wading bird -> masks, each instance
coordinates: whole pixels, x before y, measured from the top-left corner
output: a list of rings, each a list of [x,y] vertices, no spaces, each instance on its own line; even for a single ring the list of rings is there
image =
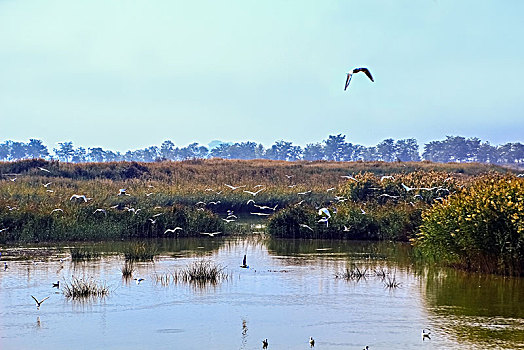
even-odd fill
[[[364,72],[369,79],[373,82],[374,82],[374,80],[368,68],[356,68],[352,70],[352,72],[347,73],[347,76],[344,90],[346,90],[349,85],[350,81],[351,81],[352,75],[360,72]]]
[[[315,345],[315,341],[311,336],[309,340],[310,347],[314,347]]]
[[[267,349],[268,345],[268,341],[267,338],[262,341],[263,347],[263,349]]]
[[[8,230],[8,228],[2,228],[4,229],[0,229],[0,233],[1,233]]]
[[[329,223],[328,224],[329,217],[324,217],[319,220],[318,221],[319,223],[324,222],[326,223],[326,227],[328,227]]]
[[[32,299],[33,298],[37,305],[37,309],[39,309],[42,303],[50,297],[50,296],[47,297],[39,301],[33,296],[31,294]]]

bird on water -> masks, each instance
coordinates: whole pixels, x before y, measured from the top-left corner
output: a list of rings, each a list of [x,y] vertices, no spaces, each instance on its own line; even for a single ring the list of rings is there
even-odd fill
[[[362,68],[356,68],[352,70],[352,72],[347,73],[347,76],[344,90],[346,90],[349,85],[350,82],[353,74],[355,74],[361,72],[365,73],[368,78],[373,82],[374,82],[374,80],[371,73],[368,68],[360,67]]]

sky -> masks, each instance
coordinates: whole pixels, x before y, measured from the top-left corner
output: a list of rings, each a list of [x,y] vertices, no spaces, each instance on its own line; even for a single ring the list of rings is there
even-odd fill
[[[330,135],[344,134],[348,142],[370,146],[389,138],[397,139],[416,138],[420,145],[452,135],[477,137],[494,145],[524,141],[524,34],[524,1],[416,0],[317,1],[297,0],[180,1],[110,0],[75,1],[69,0],[0,0],[0,140],[27,141],[31,138],[41,139],[51,150],[58,142],[73,141],[75,146],[92,147],[121,151],[143,148],[170,140],[180,147],[196,141],[206,146],[212,140],[231,142],[254,141],[269,146],[279,139],[299,145],[322,141]],[[373,83],[362,73],[354,75],[349,87],[344,91],[346,73],[356,67],[368,67],[375,78]]]

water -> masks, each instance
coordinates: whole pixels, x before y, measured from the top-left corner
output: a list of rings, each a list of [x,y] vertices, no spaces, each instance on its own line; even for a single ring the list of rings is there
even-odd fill
[[[59,257],[67,256],[68,249],[63,247],[44,258],[21,261],[8,261],[9,270],[0,272],[0,349],[262,349],[262,339],[268,338],[269,349],[309,349],[309,337],[314,336],[316,349],[362,349],[367,345],[372,349],[449,349],[524,348],[524,280],[460,273],[452,270],[434,269],[411,265],[409,246],[396,243],[376,243],[264,239],[259,237],[239,238],[205,238],[155,241],[159,254],[154,263],[139,263],[134,276],[146,279],[141,284],[122,280],[120,269],[123,263],[122,249],[126,243],[96,244],[95,248],[103,254],[99,260],[73,264],[69,259],[60,264]],[[228,280],[204,287],[183,283],[164,285],[156,282],[154,276],[181,268],[203,258],[222,264],[229,275]],[[53,282],[70,280],[71,276],[90,278],[105,282],[113,291],[101,300],[73,301],[51,286]],[[334,277],[353,263],[362,268],[368,267],[369,277],[350,281]],[[386,270],[402,284],[399,288],[385,289],[382,279],[370,273],[376,268]],[[38,311],[31,295],[40,299],[50,295]],[[431,339],[422,340],[421,333],[422,328],[431,328]],[[243,254],[247,254],[248,269],[240,268]]]

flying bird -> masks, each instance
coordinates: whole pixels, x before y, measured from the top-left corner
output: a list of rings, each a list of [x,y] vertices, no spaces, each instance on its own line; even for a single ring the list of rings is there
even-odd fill
[[[140,278],[134,278],[134,281],[135,279],[137,285],[138,285],[143,281],[146,279]]]
[[[259,189],[258,191],[254,192],[246,190],[243,190],[243,192],[250,194],[253,196],[255,196],[260,192],[264,190],[264,188]]]
[[[102,212],[106,217],[107,215],[107,213],[105,209],[97,208],[99,209],[97,209],[92,213],[95,214],[98,212]]]
[[[320,210],[319,208],[318,215],[325,215],[329,218],[331,218],[331,215],[328,209],[326,208],[321,208]]]
[[[88,197],[87,199],[85,195],[82,195],[74,194],[70,197],[70,201],[72,201],[74,199],[83,199],[85,203],[86,202],[88,201]],[[90,197],[89,199],[91,199]]]
[[[223,185],[227,187],[228,187],[233,191],[240,188],[246,187],[246,185],[238,186],[234,186],[226,184]]]
[[[47,188],[51,183],[52,185],[52,182],[48,182],[48,183],[42,185]]]
[[[421,335],[423,340],[423,342],[426,338],[431,339],[430,336],[431,332],[428,331],[430,330],[426,331],[426,329],[423,329],[421,333]]]
[[[352,75],[360,72],[364,72],[369,79],[373,82],[374,82],[374,80],[368,68],[354,68],[352,72],[348,73],[347,72],[347,76],[344,90],[346,90],[349,85],[350,81],[351,81]]]
[[[37,168],[40,170],[48,173],[52,173],[50,171],[44,168],[40,167]]]
[[[35,297],[31,295],[31,296],[35,301],[37,305],[37,309],[39,309],[42,303],[50,297],[50,296],[47,297],[41,300],[40,301],[35,298]]]
[[[199,234],[207,235],[211,237],[214,237],[216,235],[221,234],[221,231],[217,231],[219,232],[206,233],[208,232],[202,232]]]
[[[164,233],[165,234],[169,233],[170,232],[175,233],[179,230],[183,230],[184,229],[180,227],[176,227],[173,229],[166,229]]]
[[[130,194],[126,193],[126,189],[122,188],[123,189],[119,189],[119,191],[118,196],[123,195],[125,195],[130,196],[128,195]]]
[[[313,229],[309,226],[305,224],[299,224],[299,226],[304,228],[308,229],[313,232]]]
[[[60,283],[60,281],[55,282],[57,283],[52,283],[52,288],[57,288],[58,290]]]

